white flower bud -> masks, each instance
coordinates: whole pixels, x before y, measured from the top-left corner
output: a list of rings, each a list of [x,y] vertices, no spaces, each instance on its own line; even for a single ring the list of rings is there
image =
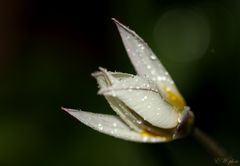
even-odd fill
[[[93,75],[97,80],[100,89],[98,94],[105,96],[111,107],[116,112],[118,116],[106,115],[90,113],[82,111],[78,111],[71,109],[64,109],[83,123],[103,133],[127,140],[141,142],[165,142],[186,136],[190,132],[193,121],[193,114],[186,105],[184,100],[178,91],[172,79],[161,63],[148,46],[137,34],[114,19],[122,38],[125,47],[132,63],[137,72],[137,75],[133,75],[119,72],[110,72],[100,67],[100,71],[93,73]]]

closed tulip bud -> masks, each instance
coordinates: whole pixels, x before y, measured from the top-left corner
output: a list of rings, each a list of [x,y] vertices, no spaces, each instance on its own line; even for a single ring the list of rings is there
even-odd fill
[[[148,46],[136,33],[114,19],[130,59],[137,73],[137,75],[128,74],[119,72],[110,72],[103,68],[99,68],[99,71],[92,74],[97,80],[99,87],[98,94],[104,96],[117,115],[111,115],[99,114],[63,108],[65,110],[80,121],[98,131],[115,137],[131,141],[142,142],[165,142],[180,138],[188,135],[192,128],[194,117],[188,106],[186,106],[185,100],[178,91],[172,79],[157,57]]]

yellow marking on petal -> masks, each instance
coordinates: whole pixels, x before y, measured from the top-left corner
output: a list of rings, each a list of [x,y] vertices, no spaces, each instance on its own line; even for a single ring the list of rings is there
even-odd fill
[[[171,140],[171,136],[169,135],[170,136],[165,136],[155,135],[148,132],[149,131],[142,130],[140,133],[142,137],[148,137],[159,138],[163,140],[163,141],[167,141]]]
[[[148,133],[148,132],[143,130],[142,132],[141,130],[141,135],[144,137],[155,136],[155,135]]]
[[[170,88],[164,85],[161,85],[161,89],[163,90],[165,96],[164,96],[166,101],[177,108],[178,111],[182,111],[184,107],[185,105],[186,107],[186,103],[184,99],[181,95],[176,92],[175,92]]]

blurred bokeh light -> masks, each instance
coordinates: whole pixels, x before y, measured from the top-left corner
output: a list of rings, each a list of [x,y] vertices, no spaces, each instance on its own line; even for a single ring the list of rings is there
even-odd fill
[[[123,46],[115,25],[111,22],[111,16],[116,18],[136,31],[150,46],[159,57],[174,79],[179,89],[196,115],[196,125],[204,130],[213,137],[235,157],[240,159],[239,127],[240,71],[240,3],[236,0],[171,0],[127,0],[117,1],[97,0],[93,1],[33,0],[1,0],[0,5],[0,149],[0,166],[50,166],[54,165],[63,166],[92,166],[96,165],[101,166],[160,166],[208,166],[215,164],[211,156],[191,137],[166,144],[141,144],[124,141],[95,132],[60,110],[61,106],[95,112],[114,114],[103,97],[96,95],[97,87],[95,80],[89,75],[100,66],[105,67],[113,71],[134,72]]]

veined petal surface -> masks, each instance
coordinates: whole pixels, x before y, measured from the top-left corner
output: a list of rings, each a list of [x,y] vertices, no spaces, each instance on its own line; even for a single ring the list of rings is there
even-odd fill
[[[112,115],[101,114],[88,112],[73,109],[61,108],[65,111],[86,125],[102,133],[109,135],[126,140],[130,141],[139,142],[147,142],[152,143],[159,142],[163,142],[167,141],[166,138],[162,137],[149,135],[145,135],[130,129],[127,125],[116,116]]]

